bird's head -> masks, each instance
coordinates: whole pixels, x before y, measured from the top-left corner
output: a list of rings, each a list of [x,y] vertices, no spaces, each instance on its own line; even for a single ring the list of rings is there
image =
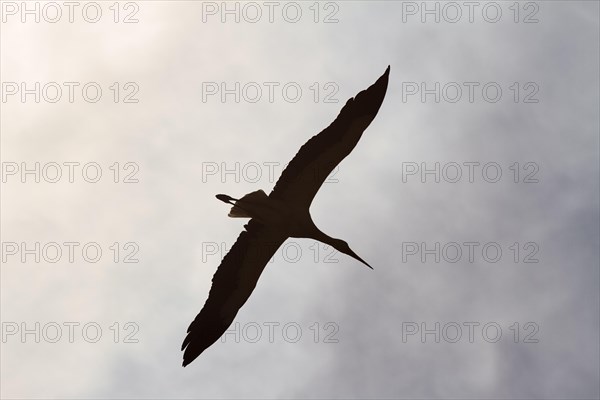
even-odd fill
[[[349,247],[348,243],[343,240],[339,239],[334,239],[334,240],[331,244],[334,248],[340,252],[350,256],[364,264],[368,267],[372,269],[373,269],[370,265],[361,258]]]

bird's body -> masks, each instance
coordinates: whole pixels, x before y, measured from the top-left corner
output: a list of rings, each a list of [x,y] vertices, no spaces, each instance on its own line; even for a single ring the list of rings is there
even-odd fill
[[[310,238],[312,233],[318,231],[307,208],[299,207],[286,203],[278,199],[267,196],[264,191],[260,190],[249,194],[237,200],[225,195],[218,195],[218,198],[225,202],[234,205],[228,215],[233,218],[251,218],[265,225],[287,237],[304,238]]]
[[[375,117],[384,99],[387,88],[390,67],[385,73],[369,88],[348,101],[332,124],[320,133],[312,138],[302,147],[283,172],[270,195],[261,190],[250,193],[237,200],[224,194],[217,195],[217,199],[232,205],[229,216],[235,218],[251,218],[229,252],[224,258],[213,278],[209,296],[204,306],[190,326],[181,349],[185,350],[183,365],[186,366],[217,340],[227,329],[252,292],[264,268],[272,256],[288,237],[315,239],[331,246],[337,250],[354,258],[371,268],[368,264],[352,251],[345,241],[330,237],[317,228],[312,219],[309,210],[310,204],[322,184],[332,171],[354,148],[365,130]]]

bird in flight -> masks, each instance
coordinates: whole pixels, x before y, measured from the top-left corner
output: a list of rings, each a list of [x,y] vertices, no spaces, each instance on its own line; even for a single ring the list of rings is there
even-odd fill
[[[313,222],[309,210],[312,200],[325,180],[336,166],[353,150],[365,130],[375,118],[386,94],[390,69],[389,65],[383,75],[370,87],[348,100],[335,120],[326,128],[303,145],[284,171],[269,196],[262,189],[248,194],[238,200],[220,193],[216,198],[233,206],[227,216],[234,218],[251,218],[229,252],[223,259],[212,279],[212,286],[203,308],[190,325],[182,345],[184,367],[195,359],[224,333],[232,323],[239,310],[251,295],[262,272],[269,260],[288,237],[314,239],[326,244],[372,268],[352,250],[345,241],[331,237],[319,230]]]

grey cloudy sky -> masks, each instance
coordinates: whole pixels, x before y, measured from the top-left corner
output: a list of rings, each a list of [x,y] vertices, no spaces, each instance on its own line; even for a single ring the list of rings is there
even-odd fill
[[[1,51],[2,266],[1,285],[2,348],[0,361],[3,398],[599,398],[599,7],[596,1],[483,2],[463,3],[381,1],[241,3],[222,2],[158,1],[80,3],[71,10],[63,3],[28,2],[29,15],[18,2],[2,2]],[[214,271],[245,222],[227,218],[227,207],[213,197],[220,192],[236,197],[260,188],[270,191],[282,169],[304,142],[329,124],[347,99],[372,83],[391,64],[389,91],[380,112],[352,153],[319,192],[310,210],[317,225],[328,234],[345,239],[375,270],[308,240],[289,240],[275,255],[224,343],[219,341],[183,370],[179,348],[188,325],[204,303]]]

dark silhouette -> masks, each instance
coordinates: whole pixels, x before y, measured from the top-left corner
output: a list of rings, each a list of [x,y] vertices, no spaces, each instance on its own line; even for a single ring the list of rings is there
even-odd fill
[[[223,194],[215,196],[220,200],[233,206],[228,216],[236,218],[251,218],[213,277],[209,296],[201,311],[190,325],[182,345],[184,352],[183,366],[188,365],[219,338],[232,323],[238,311],[250,296],[265,266],[283,242],[289,237],[316,239],[335,248],[339,252],[346,254],[372,268],[354,252],[345,241],[333,238],[320,231],[313,222],[309,212],[310,204],[322,184],[332,171],[355,147],[364,131],[374,119],[384,99],[387,89],[390,67],[385,72],[372,86],[361,92],[353,99],[349,99],[333,123],[301,147],[299,151],[283,172],[270,195],[261,190],[250,193],[238,200]]]

